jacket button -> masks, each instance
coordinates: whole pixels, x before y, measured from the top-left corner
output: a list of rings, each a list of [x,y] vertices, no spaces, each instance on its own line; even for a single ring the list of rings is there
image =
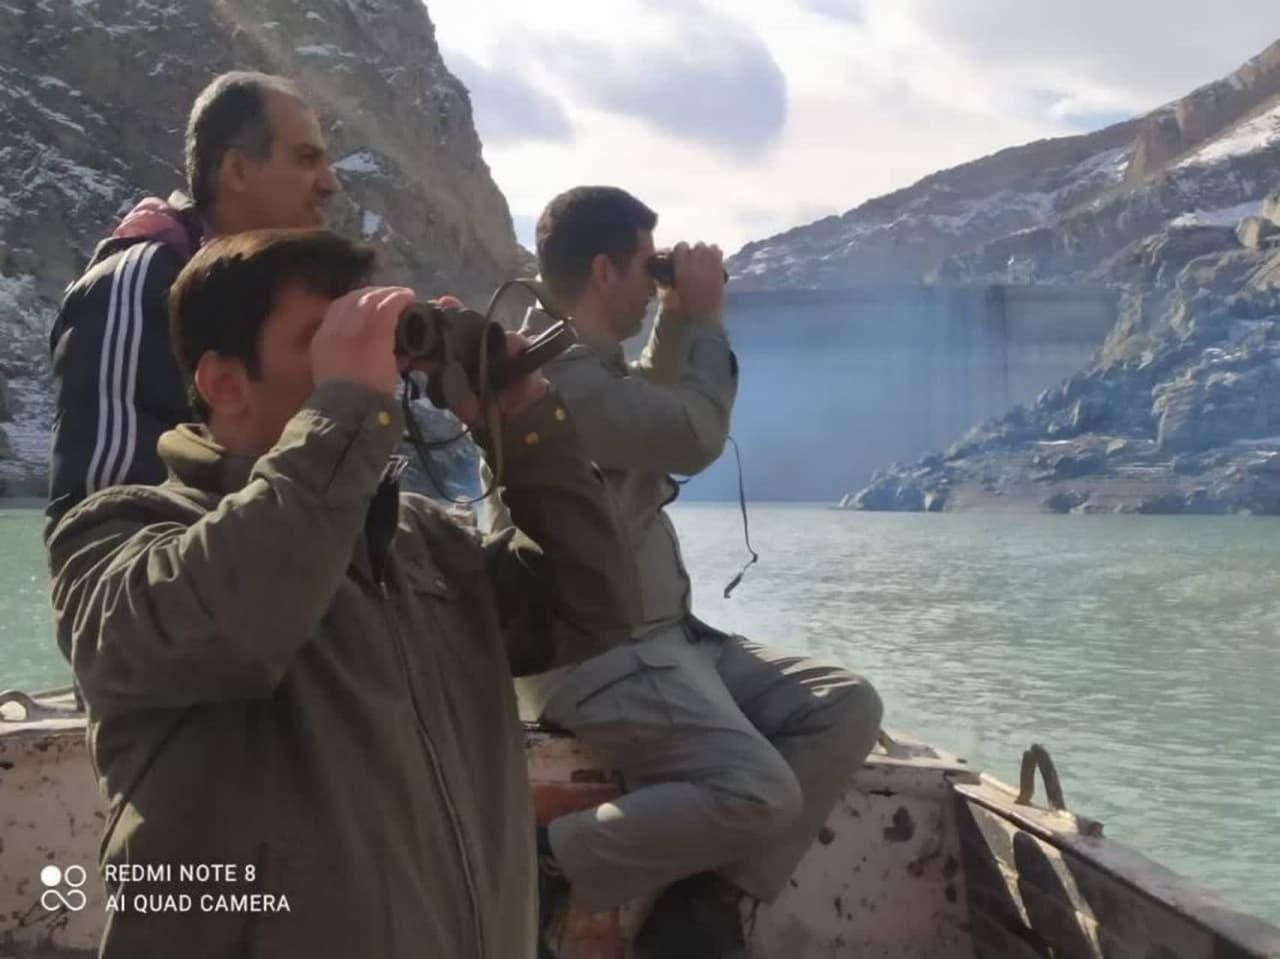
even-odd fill
[[[525,437],[525,441],[526,445],[536,445],[540,440],[540,435],[536,432],[529,432]]]
[[[565,410],[561,407],[557,407],[554,414],[555,418],[558,422],[563,422],[566,418],[566,414]]]
[[[376,418],[379,425],[385,427],[389,426],[391,424],[392,420],[391,414],[385,410],[380,410],[377,414]]]

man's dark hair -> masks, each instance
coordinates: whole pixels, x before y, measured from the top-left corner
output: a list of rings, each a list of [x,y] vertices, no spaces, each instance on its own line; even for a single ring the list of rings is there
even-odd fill
[[[303,99],[297,86],[286,78],[257,72],[235,71],[217,76],[197,97],[190,112],[185,137],[185,166],[191,196],[198,210],[207,211],[215,200],[217,170],[227,151],[235,147],[260,163],[270,158],[273,140],[266,104],[268,94],[277,93]]]
[[[263,327],[281,292],[294,286],[333,300],[365,284],[374,265],[374,248],[352,242],[326,229],[276,229],[249,231],[216,240],[199,251],[176,278],[169,293],[170,335],[178,365],[187,381],[192,408],[202,421],[208,418],[210,410],[195,388],[194,374],[201,357],[208,351],[240,359],[253,379],[261,375],[260,342]]]
[[[556,196],[542,212],[536,226],[536,249],[540,274],[555,298],[566,306],[575,302],[586,287],[594,258],[601,253],[607,255],[620,270],[626,268],[638,245],[637,232],[654,230],[658,218],[656,213],[636,198],[620,188],[604,186],[579,186]]]

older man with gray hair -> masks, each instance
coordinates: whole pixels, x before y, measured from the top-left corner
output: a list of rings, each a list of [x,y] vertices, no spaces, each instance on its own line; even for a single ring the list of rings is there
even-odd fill
[[[155,448],[158,436],[191,417],[188,393],[168,342],[168,290],[181,269],[206,239],[261,228],[324,226],[326,203],[338,189],[317,117],[290,79],[240,70],[216,77],[196,98],[186,127],[185,158],[190,198],[176,192],[166,201],[152,196],[140,202],[97,248],[83,274],[68,288],[50,336],[56,397],[47,534],[66,511],[97,489],[123,484],[161,483],[166,473]]]

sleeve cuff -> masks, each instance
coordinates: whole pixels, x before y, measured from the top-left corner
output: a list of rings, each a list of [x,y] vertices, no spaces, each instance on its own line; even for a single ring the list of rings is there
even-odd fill
[[[293,480],[310,488],[328,504],[335,505],[372,494],[404,431],[403,416],[394,397],[369,387],[349,382],[329,382],[316,388],[305,405],[289,422],[275,448],[259,464],[257,470],[267,474],[287,471]]]

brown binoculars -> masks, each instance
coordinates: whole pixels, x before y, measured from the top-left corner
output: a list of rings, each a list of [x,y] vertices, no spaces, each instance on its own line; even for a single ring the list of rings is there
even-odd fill
[[[434,405],[459,412],[473,408],[480,391],[497,392],[537,369],[562,352],[576,340],[572,331],[564,322],[555,324],[513,356],[507,356],[505,331],[501,324],[472,309],[419,301],[406,306],[398,319],[395,338],[395,354],[408,361],[410,366],[428,367],[427,396]]]

